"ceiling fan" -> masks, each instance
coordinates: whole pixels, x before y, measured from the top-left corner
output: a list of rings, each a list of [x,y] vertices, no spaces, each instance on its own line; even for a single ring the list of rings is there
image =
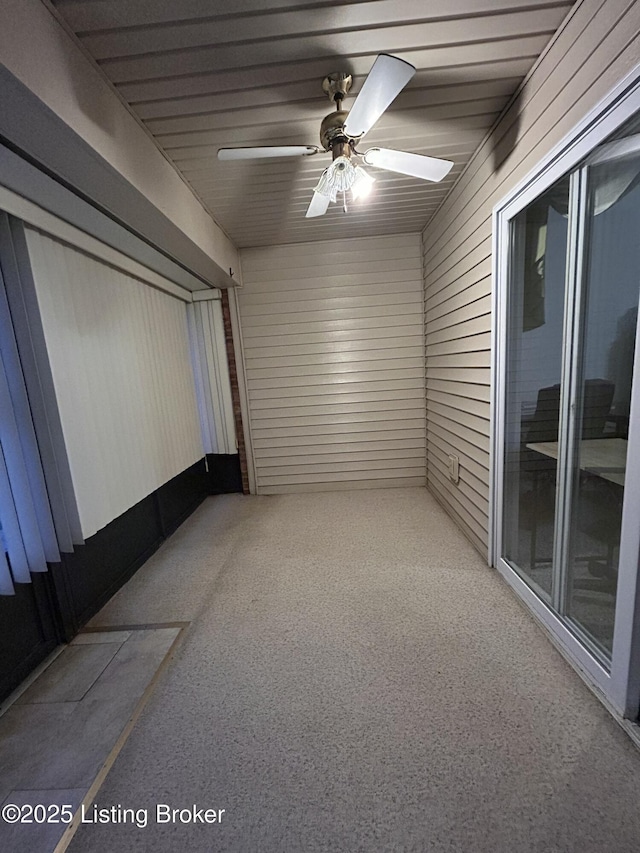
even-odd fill
[[[362,154],[355,148],[360,140],[374,125],[416,72],[415,67],[402,59],[383,53],[377,57],[350,111],[342,110],[342,103],[352,84],[352,76],[343,72],[331,74],[323,80],[323,89],[336,105],[336,110],[325,117],[321,123],[320,136],[323,152],[332,152],[333,162],[323,173],[314,191],[306,217],[322,216],[327,211],[329,204],[341,196],[343,208],[346,212],[346,194],[349,190],[353,199],[367,195],[375,179],[357,162],[359,157],[367,165],[434,182],[442,180],[453,166],[452,161],[390,149],[373,147]],[[286,145],[280,146],[223,148],[218,151],[218,160],[236,160],[296,156],[308,156],[320,153],[320,148],[312,145]]]

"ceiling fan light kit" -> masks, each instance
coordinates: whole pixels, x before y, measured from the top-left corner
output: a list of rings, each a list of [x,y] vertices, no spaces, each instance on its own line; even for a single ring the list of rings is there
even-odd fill
[[[375,178],[368,174],[363,168],[358,165],[355,168],[356,174],[354,182],[351,188],[352,195],[354,199],[365,198],[369,196],[375,182]]]
[[[342,155],[335,159],[331,165],[323,172],[319,182],[314,191],[329,196],[332,202],[336,202],[338,193],[342,194],[351,189],[355,181],[356,175],[356,168],[348,156]]]
[[[386,148],[371,148],[362,155],[355,149],[358,142],[374,125],[415,73],[415,67],[402,59],[386,54],[379,54],[350,111],[342,110],[342,102],[352,86],[352,76],[344,71],[327,75],[322,84],[323,90],[336,105],[336,109],[322,120],[320,131],[320,142],[325,152],[332,151],[333,163],[323,171],[306,214],[307,219],[325,214],[330,202],[335,202],[341,194],[343,210],[347,210],[346,193],[350,192],[353,199],[362,198],[369,194],[375,179],[353,160],[353,156],[362,157],[365,163],[374,167],[434,182],[442,180],[454,165],[451,161]],[[320,152],[319,147],[306,145],[285,146],[223,148],[218,151],[219,160],[234,160],[294,156],[309,156]]]
[[[354,164],[349,156],[343,154],[334,159],[333,163],[322,173],[319,183],[314,189],[314,193],[326,196],[330,201],[335,203],[340,193],[343,199],[343,209],[346,209],[346,193],[350,190],[353,200],[366,197],[370,192],[375,179],[368,174],[361,166]],[[321,215],[326,212],[326,208],[321,213],[311,212],[311,206],[307,213],[307,217]]]

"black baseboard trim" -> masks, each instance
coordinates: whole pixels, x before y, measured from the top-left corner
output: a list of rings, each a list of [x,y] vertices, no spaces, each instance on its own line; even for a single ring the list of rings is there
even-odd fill
[[[16,584],[16,596],[0,596],[0,702],[61,642],[69,642],[75,635],[135,573],[209,495],[242,490],[237,488],[236,468],[239,476],[238,456],[217,456],[208,466],[203,458],[125,512],[68,554],[62,554],[60,562],[49,566],[49,572],[32,576],[32,584]]]
[[[4,701],[13,691],[17,689],[36,667],[40,664],[58,647],[59,643],[57,639],[51,639],[45,642],[42,642],[30,649],[26,657],[20,659],[16,666],[7,673],[4,673],[0,679],[0,701]]]
[[[206,458],[207,462],[210,494],[243,493],[239,454],[207,454]]]
[[[161,534],[165,538],[172,534],[210,493],[205,461],[204,458],[161,487],[154,493],[156,498]]]
[[[63,638],[68,641],[133,575],[209,494],[204,458],[162,486],[88,539],[71,554],[63,554],[61,562],[51,567],[61,617]]]
[[[52,598],[50,573],[33,575],[31,584],[15,584],[15,596],[0,596],[0,701],[4,700],[29,674],[38,665],[55,649],[59,642],[58,632],[53,618]]]

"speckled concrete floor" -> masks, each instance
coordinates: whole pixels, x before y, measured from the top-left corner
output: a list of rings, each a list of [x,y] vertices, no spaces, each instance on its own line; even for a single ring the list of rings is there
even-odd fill
[[[640,753],[554,649],[494,571],[489,570],[425,490],[404,490],[246,498],[231,496],[209,499],[92,622],[104,626],[190,620],[192,625],[95,800],[98,807],[148,808],[148,824],[82,825],[68,849],[75,853],[242,851],[246,853],[300,853],[304,851],[464,851],[468,853],[636,853],[640,845]],[[184,809],[193,805],[226,810],[219,825],[156,823],[154,809],[157,802]]]

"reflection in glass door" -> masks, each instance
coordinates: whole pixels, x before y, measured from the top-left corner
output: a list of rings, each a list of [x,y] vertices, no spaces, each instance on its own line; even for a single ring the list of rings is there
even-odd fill
[[[606,146],[586,165],[557,183],[512,219],[506,323],[501,557],[606,669],[612,655],[633,371],[640,282],[640,140]]]
[[[569,474],[565,499],[570,507],[566,579],[561,599],[562,611],[596,653],[609,659],[612,649],[632,382],[640,281],[640,186],[640,155],[635,155],[590,166],[586,172],[586,206],[584,226],[584,262],[579,301],[580,322],[577,330],[574,372],[574,416],[569,421]]]
[[[511,288],[509,293],[505,427],[503,555],[545,601],[551,602],[553,539],[556,502],[557,456],[540,450],[550,444],[557,447],[558,440],[563,352],[563,334],[569,198],[569,179],[565,178],[518,215],[512,224]]]

